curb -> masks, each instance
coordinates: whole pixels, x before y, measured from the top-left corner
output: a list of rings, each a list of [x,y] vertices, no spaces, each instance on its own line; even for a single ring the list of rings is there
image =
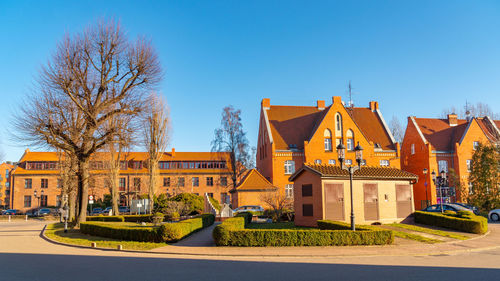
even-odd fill
[[[305,255],[289,254],[230,254],[208,253],[185,253],[172,251],[172,252],[167,251],[157,252],[138,250],[119,250],[111,248],[107,248],[95,247],[71,244],[57,241],[47,237],[45,233],[47,225],[45,225],[40,234],[41,238],[51,243],[59,245],[77,248],[103,251],[135,253],[163,255],[186,256],[224,257],[292,257],[301,258],[306,257],[311,258],[318,257],[316,258],[331,257],[331,258],[338,257],[366,257],[389,256],[424,256],[447,255],[456,255],[461,253],[478,252],[500,248],[500,245],[496,246],[449,251],[439,251],[427,253],[387,254],[369,254],[359,255],[339,254],[335,255],[309,254]],[[449,243],[459,243],[485,237],[491,233],[489,231],[483,235],[466,240],[445,242],[442,244]]]

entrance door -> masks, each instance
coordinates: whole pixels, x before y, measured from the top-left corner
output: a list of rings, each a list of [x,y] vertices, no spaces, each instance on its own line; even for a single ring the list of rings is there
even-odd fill
[[[343,184],[325,184],[325,198],[324,202],[325,206],[325,219],[331,220],[344,221],[344,189]]]
[[[365,220],[377,220],[379,219],[378,196],[378,188],[377,184],[365,184],[363,185],[364,193],[364,214]]]
[[[400,218],[405,218],[411,214],[412,213],[411,196],[411,190],[410,185],[396,185],[396,190],[397,212],[397,217]]]

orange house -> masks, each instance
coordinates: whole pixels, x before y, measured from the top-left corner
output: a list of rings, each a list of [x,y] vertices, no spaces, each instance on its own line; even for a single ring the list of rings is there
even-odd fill
[[[293,197],[293,189],[294,183],[288,179],[293,173],[307,163],[338,165],[336,146],[342,142],[346,147],[346,163],[356,164],[354,148],[359,143],[364,149],[364,165],[376,167],[387,167],[400,168],[399,145],[394,139],[380,111],[378,102],[371,101],[368,107],[355,107],[345,106],[341,97],[332,97],[332,104],[326,106],[325,101],[318,100],[315,106],[290,106],[270,105],[270,99],[262,99],[259,127],[257,154],[257,169],[270,183],[288,196]]]
[[[414,186],[414,197],[415,209],[421,209],[429,205],[439,203],[441,199],[441,193],[433,182],[431,175],[433,171],[438,174],[443,171],[449,172],[452,168],[464,186],[470,187],[468,179],[475,147],[480,143],[498,143],[500,139],[499,122],[488,117],[478,118],[458,119],[456,114],[449,114],[447,119],[408,117],[408,122],[401,150],[401,168],[419,176],[420,180]],[[443,187],[443,202],[458,202],[462,201],[458,190],[452,186]],[[425,168],[427,173],[423,174]]]
[[[227,165],[229,153],[209,152],[177,152],[173,148],[171,152],[164,152],[160,160],[158,185],[156,187],[156,193],[171,196],[184,192],[202,195],[206,193],[220,202],[230,203],[229,191],[232,187],[230,181],[230,169]],[[59,164],[60,158],[57,152],[32,152],[27,149],[16,167],[11,174],[11,191],[10,195],[11,207],[24,211],[34,208],[46,206],[58,206],[61,201],[62,190],[61,185]],[[120,204],[127,205],[139,196],[148,193],[148,173],[147,164],[148,154],[144,152],[129,152],[122,154],[120,163],[119,180]],[[89,182],[89,195],[93,195],[95,199],[103,199],[105,194],[110,194],[109,173],[109,153],[100,152],[95,154],[90,163],[91,175]]]

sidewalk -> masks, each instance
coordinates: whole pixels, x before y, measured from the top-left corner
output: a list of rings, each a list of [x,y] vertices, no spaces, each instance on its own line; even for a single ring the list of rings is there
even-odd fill
[[[318,247],[224,247],[208,246],[213,244],[211,236],[213,226],[197,233],[185,240],[176,244],[154,249],[148,252],[156,253],[171,254],[212,256],[264,256],[275,257],[279,256],[286,257],[320,257],[343,256],[408,256],[431,255],[451,255],[465,252],[469,252],[500,248],[500,224],[489,224],[489,231],[486,235],[468,240],[455,240],[451,242],[446,242],[434,244],[429,244],[401,239],[396,239],[394,245],[372,246],[352,246]]]

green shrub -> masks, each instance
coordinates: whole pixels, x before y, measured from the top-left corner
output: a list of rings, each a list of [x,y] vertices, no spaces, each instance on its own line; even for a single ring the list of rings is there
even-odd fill
[[[104,237],[116,239],[121,240],[136,241],[145,242],[162,242],[162,238],[158,231],[158,227],[137,227],[118,225],[114,225],[113,223],[93,222],[84,222],[80,224],[80,232],[91,235]]]
[[[167,223],[160,226],[159,232],[165,242],[175,242],[180,240],[194,232],[198,231],[213,224],[215,220],[215,216],[211,214],[204,214],[199,217],[182,221],[175,223]]]
[[[136,223],[143,222],[152,222],[152,219],[153,215],[147,214],[143,215],[124,215],[124,221],[127,222],[138,222]]]
[[[90,216],[85,219],[88,221],[96,221],[113,222],[124,222],[125,220],[123,216]]]
[[[414,214],[415,222],[418,223],[435,226],[453,229],[461,231],[470,233],[483,234],[487,232],[488,228],[487,223],[487,219],[483,217],[477,216],[469,212],[465,212],[469,214],[465,214],[463,211],[454,215],[448,214],[444,215],[439,213],[435,213],[419,211],[416,211]]]
[[[235,217],[244,217],[245,219],[245,227],[252,222],[253,214],[252,212],[241,212],[237,214],[236,213]]]
[[[317,223],[319,229],[324,230],[350,230],[351,228],[351,224],[349,223],[342,222],[338,221],[324,220],[318,220]],[[356,230],[376,230],[379,228],[373,227],[375,226],[363,225],[354,225],[356,226]]]
[[[210,202],[215,209],[220,212],[222,208],[218,201],[214,198],[209,196],[208,197],[210,201]]]
[[[171,201],[183,202],[189,206],[189,213],[201,213],[204,207],[204,200],[202,196],[194,195],[196,194],[186,193],[182,193],[168,199]]]
[[[394,235],[392,231],[388,230],[376,229],[372,227],[362,228],[355,232],[348,230],[327,230],[309,229],[305,230],[299,229],[245,229],[245,221],[243,217],[235,217],[226,220],[221,224],[214,228],[213,235],[216,245],[221,246],[334,246],[357,245],[377,245],[392,244],[394,240]],[[330,227],[345,229],[345,227],[335,222],[322,221],[321,225]]]

